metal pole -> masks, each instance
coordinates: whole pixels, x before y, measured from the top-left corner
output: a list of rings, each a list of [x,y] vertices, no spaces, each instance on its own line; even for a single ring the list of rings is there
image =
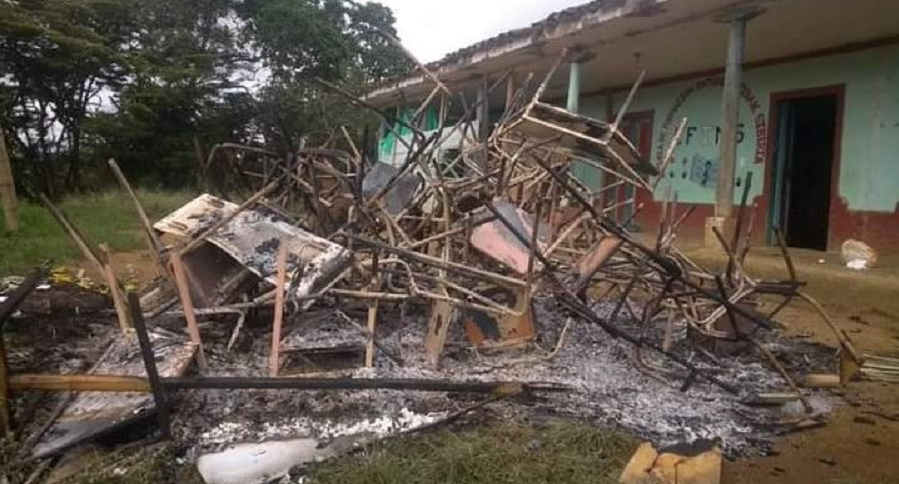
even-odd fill
[[[287,389],[300,390],[366,390],[370,389],[408,391],[466,393],[504,394],[526,391],[561,392],[570,390],[566,386],[551,384],[531,384],[515,382],[491,382],[475,381],[459,382],[448,380],[406,379],[365,379],[343,378],[308,378],[222,377],[202,377],[198,378],[181,377],[164,379],[165,388],[181,390],[189,389],[254,390]]]
[[[733,211],[734,181],[736,164],[737,132],[742,74],[747,17],[746,13],[732,16],[729,23],[729,36],[727,58],[722,101],[722,111],[721,134],[719,148],[719,161],[716,191],[716,217],[727,219],[731,217]]]
[[[167,440],[171,438],[170,429],[170,420],[169,411],[165,396],[165,390],[160,378],[156,364],[154,351],[147,330],[140,305],[139,298],[136,293],[130,292],[128,296],[128,305],[130,309],[135,330],[151,389],[163,438]]]

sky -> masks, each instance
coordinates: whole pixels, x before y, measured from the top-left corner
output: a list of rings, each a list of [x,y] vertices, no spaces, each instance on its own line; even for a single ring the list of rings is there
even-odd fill
[[[506,31],[527,26],[559,10],[587,2],[587,0],[384,0],[376,0],[392,9],[397,19],[397,29],[401,42],[423,62],[435,61],[452,52]]]

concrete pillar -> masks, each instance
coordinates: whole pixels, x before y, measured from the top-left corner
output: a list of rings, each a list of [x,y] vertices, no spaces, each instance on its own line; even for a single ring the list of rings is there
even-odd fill
[[[566,109],[571,112],[577,113],[579,109],[579,105],[581,86],[581,64],[579,60],[571,61],[570,67]]]
[[[488,79],[485,75],[477,89],[477,98],[478,106],[477,111],[478,131],[479,139],[482,141],[486,141],[489,136],[489,108]]]
[[[718,227],[722,234],[727,234],[732,225],[731,220],[733,213],[734,186],[737,151],[737,128],[739,121],[739,106],[741,97],[742,75],[742,67],[744,60],[746,25],[749,19],[757,15],[758,11],[737,11],[728,17],[729,33],[725,77],[722,98],[722,108],[721,129],[715,203],[715,217],[707,220],[705,238],[707,246],[716,247],[720,245],[712,231],[712,227]]]
[[[505,110],[506,108],[507,112],[512,106],[515,96],[516,90],[515,79],[515,75],[514,71],[509,74],[506,83]]]
[[[716,216],[722,218],[730,218],[733,210],[734,184],[737,144],[737,130],[742,79],[742,67],[744,55],[746,16],[739,16],[730,21],[730,28],[726,68],[722,100],[722,114],[718,172],[716,191]]]

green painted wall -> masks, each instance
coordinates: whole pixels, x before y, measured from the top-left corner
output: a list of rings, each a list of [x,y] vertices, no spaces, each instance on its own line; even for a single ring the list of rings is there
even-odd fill
[[[764,177],[770,176],[764,165],[771,93],[843,84],[845,88],[845,109],[841,148],[841,169],[839,177],[839,194],[852,211],[894,212],[899,201],[899,44],[851,53],[811,59],[749,70],[744,73],[744,86],[740,112],[741,132],[737,158],[737,177],[740,184],[747,171],[753,171],[752,196],[759,196],[763,189]],[[682,117],[688,117],[688,130],[676,153],[676,159],[666,174],[678,194],[679,201],[686,203],[713,203],[718,150],[716,133],[720,118],[721,79],[712,77],[641,89],[632,105],[630,112],[653,110],[653,160],[656,164]],[[581,112],[602,119],[607,114],[606,95],[581,100]],[[626,93],[615,94],[613,103],[621,103]],[[743,189],[737,187],[734,198],[736,203]],[[656,200],[665,192],[661,183]]]

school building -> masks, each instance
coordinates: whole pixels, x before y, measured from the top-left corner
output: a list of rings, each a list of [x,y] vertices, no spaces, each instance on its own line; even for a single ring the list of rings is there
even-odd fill
[[[782,228],[789,246],[834,251],[848,238],[860,239],[882,252],[899,254],[899,2],[888,0],[599,0],[559,12],[530,26],[505,33],[458,51],[427,67],[448,86],[489,100],[481,120],[493,121],[503,113],[506,91],[500,88],[488,96],[485,86],[503,76],[520,83],[532,72],[538,83],[564,51],[570,60],[557,74],[543,98],[598,119],[613,119],[641,70],[647,74],[620,127],[645,157],[657,166],[682,117],[688,121],[674,160],[663,174],[671,184],[670,193],[663,182],[655,193],[635,193],[636,204],[644,204],[636,219],[636,227],[653,232],[658,222],[663,196],[674,192],[678,205],[696,204],[695,212],[679,232],[679,238],[705,239],[709,227],[731,220],[750,176],[749,204],[755,206],[755,234],[760,243],[774,244],[774,227]],[[365,99],[381,107],[417,106],[434,86],[420,71],[372,89]],[[600,173],[583,172],[583,182],[598,191],[604,185]],[[606,195],[624,201],[635,195],[619,189]],[[626,217],[633,206],[624,206],[618,217]]]

